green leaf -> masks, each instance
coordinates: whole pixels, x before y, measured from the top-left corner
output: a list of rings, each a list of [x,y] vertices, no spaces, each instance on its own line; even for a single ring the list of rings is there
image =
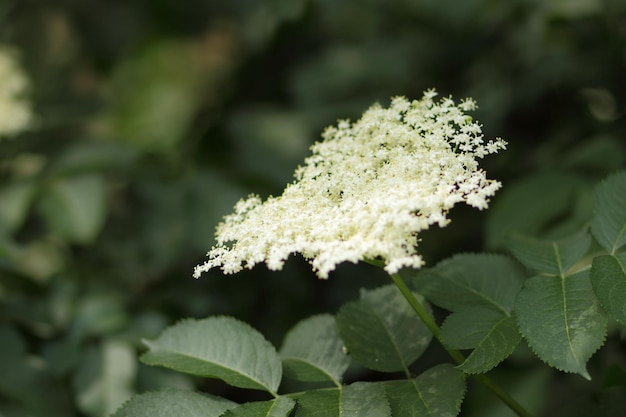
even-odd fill
[[[495,310],[488,307],[478,306],[467,308],[451,314],[447,317],[441,328],[441,335],[446,345],[454,349],[475,349],[459,367],[466,373],[474,374],[487,372],[509,356],[518,344],[521,338],[514,318],[510,315],[504,314],[499,310]]]
[[[391,417],[391,411],[388,403],[383,385],[379,383],[356,382],[350,385],[338,388],[309,391],[297,397],[297,407],[295,417]]]
[[[106,215],[106,189],[104,180],[100,175],[92,174],[79,175],[81,176],[59,178],[53,179],[47,186],[39,204],[39,209],[48,226],[54,234],[63,239],[84,244],[92,242],[97,236],[103,226]]]
[[[332,381],[337,384],[341,382],[343,374],[349,365],[350,357],[343,351],[343,343],[337,334],[334,317],[330,315],[317,315],[300,322],[290,330],[286,337],[280,352],[282,358],[285,375],[294,379],[307,382]]]
[[[383,382],[391,408],[393,416],[412,417],[455,417],[459,412],[466,388],[463,373],[448,364],[442,364],[429,369],[413,380]]]
[[[231,409],[222,414],[221,417],[285,417],[289,416],[296,403],[293,399],[282,396],[270,401],[246,403]]]
[[[190,391],[170,389],[165,389],[160,391],[150,392],[135,396],[127,402],[110,417],[202,417],[219,416],[227,410],[238,404],[226,399]]]
[[[615,255],[607,255],[594,258],[591,270],[591,281],[596,295],[609,316],[621,323],[626,325],[626,253],[622,253]]]
[[[562,276],[585,255],[591,244],[591,239],[590,235],[586,233],[581,233],[559,241],[544,241],[522,236],[511,236],[507,243],[507,247],[520,262],[529,268],[541,272]]]
[[[41,284],[48,283],[54,275],[63,270],[65,266],[66,250],[58,240],[51,237],[34,240],[20,247],[11,246],[7,251],[13,267],[23,275]]]
[[[526,281],[516,300],[515,311],[520,331],[538,357],[553,367],[564,371],[577,373],[588,379],[591,378],[586,370],[586,362],[603,343],[606,334],[607,320],[593,292],[588,272],[584,271],[564,278],[556,276],[536,276]]]
[[[433,268],[419,272],[413,282],[415,288],[432,303],[450,311],[456,311],[464,309],[470,306],[490,306],[505,313],[512,311],[515,297],[522,285],[525,278],[523,269],[510,258],[500,255],[478,254],[463,254],[454,256],[441,262]]]
[[[35,193],[36,187],[35,183],[31,181],[25,181],[6,185],[0,189],[0,232],[4,229],[12,232],[19,228],[23,222],[28,212],[30,204]]]
[[[100,346],[89,349],[83,358],[75,375],[74,386],[77,393],[76,397],[80,410],[92,417],[108,416],[117,409],[120,405],[134,394],[133,389],[136,373],[136,360],[134,348],[125,342],[110,340],[106,340]]]
[[[575,216],[576,204],[580,191],[586,188],[586,183],[582,178],[570,174],[543,172],[523,179],[506,186],[494,201],[487,214],[487,220],[486,247],[493,249],[500,248],[504,242],[506,237],[512,233],[522,233],[529,236],[537,237],[541,236],[546,237],[557,235],[568,234],[580,229],[588,219],[579,218]],[[556,223],[555,219],[566,219]]]
[[[626,244],[626,171],[622,171],[610,176],[594,188],[594,216],[591,223],[591,230],[593,235],[603,248],[612,254]]]
[[[404,370],[420,356],[428,345],[432,337],[431,333],[416,315],[408,303],[395,286],[389,285],[370,291],[363,291],[360,301],[350,302],[342,306],[337,316],[337,329],[351,356],[369,369],[386,372],[392,372]],[[417,299],[423,298],[416,294]]]
[[[257,331],[248,325],[233,318],[220,316],[199,320],[184,320],[173,326],[168,328],[154,341],[143,341],[149,348],[148,352],[141,356],[141,360],[148,365],[156,365],[199,376],[218,378],[235,387],[257,389],[275,393],[280,383],[282,372],[281,361],[274,347]]]
[[[168,40],[159,42],[152,42],[149,47],[123,62],[115,68],[110,84],[112,101],[103,123],[109,130],[108,134],[121,139],[140,150],[152,153],[174,153],[178,144],[183,140],[191,127],[196,113],[202,105],[211,82],[219,82],[225,78],[220,68],[213,68],[212,61],[200,58],[203,51],[201,43],[187,42],[176,40]]]

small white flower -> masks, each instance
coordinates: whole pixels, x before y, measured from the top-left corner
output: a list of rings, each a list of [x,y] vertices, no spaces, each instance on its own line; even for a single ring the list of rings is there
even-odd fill
[[[0,137],[5,136],[13,136],[25,130],[32,122],[32,114],[29,102],[24,98],[29,85],[29,81],[18,64],[15,54],[9,47],[0,46]]]
[[[264,261],[271,270],[280,270],[290,254],[299,253],[310,262],[319,277],[324,279],[340,262],[349,261],[354,263],[367,259],[382,259],[388,273],[395,273],[404,267],[419,268],[423,262],[417,251],[419,233],[432,225],[444,226],[448,224],[447,212],[457,203],[462,202],[479,209],[487,208],[489,198],[501,187],[499,182],[487,179],[476,160],[505,148],[506,143],[500,139],[484,143],[480,125],[463,112],[477,108],[474,100],[466,99],[458,107],[450,97],[434,103],[435,90],[427,90],[421,100],[409,101],[402,97],[394,97],[388,109],[373,104],[355,124],[345,120],[323,131],[323,141],[312,145],[312,153],[295,172],[295,181],[287,186],[281,196],[268,198],[264,203],[257,195],[241,201],[216,229],[216,244],[208,253],[208,261],[194,269],[195,278],[212,268],[219,267],[226,273],[234,273]]]

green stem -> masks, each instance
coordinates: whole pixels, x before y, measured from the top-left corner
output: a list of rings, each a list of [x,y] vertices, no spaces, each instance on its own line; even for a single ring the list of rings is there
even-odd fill
[[[441,339],[441,332],[439,327],[427,311],[423,307],[413,294],[399,274],[391,274],[391,278],[395,284],[425,325],[454,360],[459,364],[463,363],[466,360],[462,353],[456,350],[447,348]]]
[[[430,315],[416,298],[399,274],[391,274],[391,278],[400,291],[423,322],[442,346],[454,360],[458,365],[465,361],[464,355],[457,350],[448,348],[441,338],[441,331],[439,327]],[[482,373],[478,375],[471,375],[474,379],[490,390],[498,397],[513,411],[520,417],[532,417],[530,413],[526,410],[514,399],[510,395],[504,391],[492,380]]]

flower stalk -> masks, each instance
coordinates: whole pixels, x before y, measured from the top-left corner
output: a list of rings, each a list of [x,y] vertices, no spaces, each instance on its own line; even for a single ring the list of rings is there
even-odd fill
[[[390,274],[392,280],[396,286],[413,309],[440,344],[458,365],[462,364],[466,359],[460,351],[447,347],[441,337],[441,331],[439,327],[436,323],[413,294],[403,279],[399,274]],[[495,394],[499,398],[513,411],[520,417],[533,417],[530,413],[505,391],[492,380],[484,374],[471,375],[470,376]]]

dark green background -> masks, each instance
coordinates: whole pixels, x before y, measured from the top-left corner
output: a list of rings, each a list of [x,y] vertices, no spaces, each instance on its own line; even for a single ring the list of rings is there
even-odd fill
[[[324,127],[344,118],[356,118],[375,100],[386,106],[393,95],[420,98],[423,90],[434,87],[444,96],[473,97],[480,107],[473,116],[483,124],[486,137],[501,136],[510,143],[507,151],[483,161],[488,174],[505,184],[488,211],[480,212],[461,207],[452,211],[450,227],[425,233],[420,247],[429,265],[460,251],[498,250],[503,229],[517,229],[533,235],[558,236],[575,229],[589,219],[589,187],[624,164],[626,149],[626,3],[619,0],[421,0],[268,0],[264,1],[168,0],[0,0],[0,42],[16,46],[33,85],[30,94],[38,121],[30,132],[0,142],[0,412],[7,416],[107,416],[106,400],[85,400],[87,387],[102,376],[103,352],[115,342],[134,354],[143,349],[139,339],[152,337],[181,318],[228,314],[249,322],[279,347],[285,331],[300,319],[319,312],[335,313],[340,304],[357,297],[359,288],[388,284],[385,275],[370,265],[341,265],[328,281],[319,281],[300,257],[293,257],[281,272],[269,273],[263,266],[227,278],[215,270],[194,281],[190,274],[212,244],[214,227],[238,199],[255,192],[264,197],[279,194]],[[591,393],[603,378],[586,385],[576,377],[553,373],[521,351],[499,375],[538,410],[550,411],[562,406],[573,393]],[[133,377],[122,382],[129,393],[164,386],[192,386],[185,378],[138,365]],[[220,384],[197,382],[197,387],[238,400],[250,398],[247,393],[229,391]],[[598,354],[601,370],[613,363],[615,344]],[[488,415],[489,403],[475,404],[468,404],[467,415]]]

